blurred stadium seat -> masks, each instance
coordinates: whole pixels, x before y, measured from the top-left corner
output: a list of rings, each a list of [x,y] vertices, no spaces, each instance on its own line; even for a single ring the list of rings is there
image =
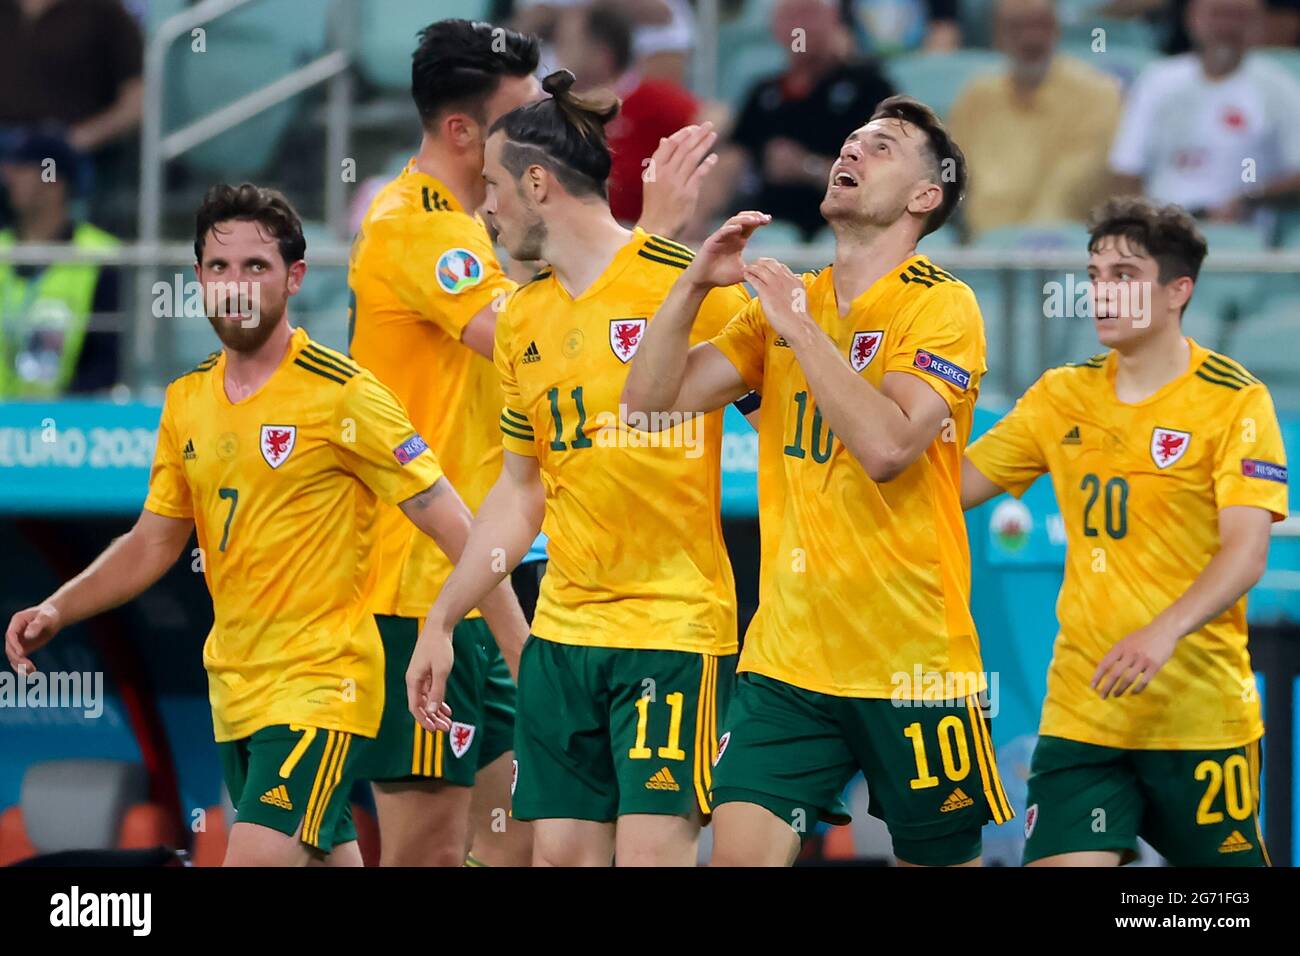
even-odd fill
[[[755,231],[747,246],[757,253],[765,250],[800,245],[802,241],[799,228],[791,223],[775,219],[769,223]]]
[[[263,30],[216,21],[207,28],[206,54],[193,54],[183,38],[170,49],[167,59],[166,131],[170,132],[207,115],[279,79],[296,66],[297,42]],[[181,158],[185,165],[201,178],[238,181],[257,178],[268,169],[277,152],[285,132],[303,99],[296,97],[268,109],[190,151]]]
[[[1139,17],[1123,18],[1099,15],[1101,5],[1095,0],[1057,0],[1056,7],[1063,42],[1071,44],[1093,43],[1104,44],[1106,49],[1123,46],[1144,48],[1157,51],[1160,39],[1157,29],[1151,22]]]
[[[88,759],[70,759],[33,763],[24,774],[19,805],[6,809],[0,816],[0,865],[6,865],[34,855],[74,850],[135,849],[164,845],[177,848],[182,842],[176,821],[160,806],[148,801],[148,778],[142,765],[120,761]]]
[[[419,31],[433,21],[450,17],[478,20],[488,19],[490,0],[383,0],[383,2],[366,2],[359,5],[355,52],[361,74],[370,82],[384,90],[408,92],[411,80],[411,58]]]
[[[1269,282],[1260,274],[1215,272],[1212,267],[1202,271],[1184,320],[1184,330],[1203,345],[1217,350],[1223,348],[1228,325],[1262,307]],[[1264,252],[1267,243],[1259,229],[1242,224],[1202,222],[1199,226],[1209,245],[1211,266],[1214,254]]]
[[[315,339],[326,346],[346,351],[349,292],[346,266],[311,266],[311,250],[329,246],[337,241],[326,223],[315,221],[304,221],[303,228],[307,244],[310,281],[304,282],[302,289],[293,301],[293,310]]]
[[[1232,331],[1224,350],[1269,387],[1275,406],[1295,409],[1300,405],[1300,297],[1272,299],[1260,312],[1243,315]]]
[[[1300,49],[1277,47],[1263,47],[1252,50],[1252,55],[1258,57],[1266,59],[1286,71],[1300,83]]]
[[[1108,45],[1105,51],[1094,51],[1090,43],[1063,44],[1062,51],[1097,69],[1116,77],[1126,91],[1146,66],[1160,58],[1159,51],[1144,47],[1121,45]]]
[[[1098,351],[1092,323],[1072,312],[1078,304],[1080,285],[1086,278],[1086,251],[1088,235],[1083,223],[1069,222],[1002,226],[983,232],[973,242],[973,248],[1009,252],[1063,252],[1077,255],[1078,267],[1069,271],[1019,269],[1013,274],[1010,288],[1015,358],[1004,365],[1013,390],[1029,385],[1045,367],[1078,360]],[[1006,321],[1007,295],[1005,278],[997,272],[987,272],[972,281],[964,272],[960,276],[972,285],[984,313],[990,366],[1008,353]],[[1049,289],[1059,290],[1059,302],[1066,307],[1065,315],[1046,315]],[[1040,330],[1045,339],[1039,347]]]
[[[147,33],[152,36],[164,21],[175,15],[188,9],[190,5],[188,0],[151,0],[146,8],[146,17],[144,24]]]
[[[330,21],[335,5],[333,0],[257,0],[226,15],[215,22],[223,28],[240,32],[259,33],[275,37],[288,49],[292,51],[292,63],[296,65],[319,55],[325,48]],[[363,7],[375,4],[363,3]]]
[[[927,53],[905,54],[891,58],[885,64],[886,72],[900,92],[915,97],[930,106],[942,117],[946,117],[961,88],[975,75],[998,67],[1004,61],[1001,55],[987,50],[967,49],[948,53]]]
[[[932,258],[937,255],[941,255],[946,251],[957,248],[960,244],[959,238],[952,226],[945,226],[922,238],[918,244],[917,251]]]

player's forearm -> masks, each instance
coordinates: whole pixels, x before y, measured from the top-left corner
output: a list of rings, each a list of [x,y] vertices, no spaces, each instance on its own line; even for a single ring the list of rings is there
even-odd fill
[[[676,408],[684,380],[690,346],[690,334],[696,316],[710,290],[692,281],[688,272],[678,279],[648,325],[630,368],[622,396],[622,402],[629,412],[654,413]]]
[[[1267,563],[1267,540],[1262,550],[1255,542],[1241,541],[1222,547],[1183,594],[1151,622],[1154,627],[1165,629],[1179,639],[1197,631],[1229,609],[1259,581]]]
[[[979,506],[992,498],[1005,493],[1005,489],[996,484],[983,474],[969,457],[963,457],[962,463],[960,496],[963,512]]]
[[[529,624],[524,616],[508,576],[482,600],[478,606],[499,648],[513,678],[518,681],[519,661],[523,646],[529,630]]]
[[[449,632],[472,608],[479,607],[495,635],[498,606],[489,598],[497,588],[510,586],[504,579],[524,557],[540,529],[544,510],[544,497],[540,502],[532,500],[533,496],[516,492],[519,486],[508,480],[497,480],[467,531],[462,547],[452,559],[456,566],[440,593],[429,615],[430,624]],[[509,626],[502,622],[506,643],[511,643]],[[514,612],[523,620],[516,602]],[[503,655],[508,655],[508,648],[502,647]]]
[[[60,625],[66,627],[126,603],[142,593],[163,576],[179,554],[179,548],[171,550],[149,541],[135,528],[116,539],[83,571],[56,590],[45,602],[54,606],[58,613]]]
[[[843,360],[830,338],[810,319],[802,322],[796,333],[786,336],[805,375],[817,406],[830,429],[874,481],[885,482],[897,477],[917,456],[908,440],[908,419],[898,404],[860,376]]]
[[[404,509],[412,521],[435,541],[457,568],[474,560],[470,547],[474,517],[450,484],[443,479],[426,492],[406,502]],[[528,630],[528,626],[509,581],[498,579],[495,586],[488,589],[481,600],[475,602],[469,607],[478,607],[501,650],[512,675],[517,675],[518,660]],[[452,628],[469,611],[468,606],[456,617],[447,619]],[[496,560],[493,566],[505,566],[505,560]],[[437,624],[446,623],[430,616]]]

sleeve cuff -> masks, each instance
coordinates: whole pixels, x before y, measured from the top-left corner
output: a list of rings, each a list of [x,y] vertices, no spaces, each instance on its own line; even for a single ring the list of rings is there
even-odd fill
[[[506,406],[500,417],[500,428],[502,435],[502,447],[510,452],[531,457],[537,457],[534,431],[531,423],[525,415]]]
[[[144,509],[163,517],[182,519],[193,519],[193,514],[192,510],[182,505],[175,505],[154,497],[150,495],[144,505]]]

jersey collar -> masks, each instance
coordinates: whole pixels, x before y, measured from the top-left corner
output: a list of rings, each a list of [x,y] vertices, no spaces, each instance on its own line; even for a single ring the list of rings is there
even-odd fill
[[[865,310],[876,297],[889,287],[889,280],[895,280],[900,272],[906,272],[911,266],[927,262],[927,257],[916,252],[880,277],[851,301],[847,313],[841,317],[838,310],[838,305],[833,280],[833,264],[825,268],[818,277],[826,282],[823,292],[826,313],[832,315],[836,322],[848,321],[852,316]]]
[[[466,212],[455,195],[443,181],[418,169],[416,165],[416,157],[411,157],[403,171],[402,175],[409,178],[411,185],[418,188],[416,199],[427,211],[440,211]]]
[[[1198,344],[1189,336],[1183,336],[1189,347],[1188,365],[1178,376],[1166,383],[1153,393],[1140,401],[1131,403],[1122,401],[1116,393],[1115,382],[1117,372],[1118,354],[1114,348],[1108,352],[1105,361],[1105,369],[1110,397],[1118,404],[1128,407],[1142,407],[1156,403],[1183,385],[1199,369],[1209,351]]]
[[[571,296],[553,272],[551,278],[560,294],[566,299],[573,302],[580,302],[595,296],[615,281],[618,277],[631,263],[650,237],[649,233],[638,226],[633,228],[633,234],[630,240],[616,252],[609,264],[588,288],[575,297]]]
[[[250,404],[268,391],[280,377],[285,369],[311,340],[303,327],[297,327],[293,331],[288,348],[276,369],[263,385],[250,395],[237,402],[232,402],[225,390],[224,376],[227,363],[227,350],[223,348],[213,369],[214,373],[211,377],[219,401],[230,407],[242,407]]]

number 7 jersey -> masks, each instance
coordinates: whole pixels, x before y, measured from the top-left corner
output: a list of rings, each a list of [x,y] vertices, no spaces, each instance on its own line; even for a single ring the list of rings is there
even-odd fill
[[[194,519],[200,551],[193,558],[195,571],[202,570],[213,600],[214,624],[203,649],[217,742],[242,739],[269,725],[298,724],[374,737],[383,707],[383,654],[377,627],[366,605],[375,582],[374,527],[378,500],[395,505],[425,490],[442,478],[442,471],[392,392],[341,354],[313,343],[303,329],[296,329],[282,363],[257,393],[232,403],[224,390],[225,352],[215,354],[168,387],[145,509],[162,516]]]
[[[558,643],[616,648],[676,650],[715,655],[734,654],[737,648],[735,584],[722,536],[720,515],[722,411],[692,417],[670,429],[650,434],[620,425],[620,400],[627,374],[646,327],[693,255],[687,248],[637,229],[590,288],[573,299],[549,270],[515,291],[497,325],[495,358],[503,383],[502,441],[505,451],[537,458],[546,492],[545,532],[550,556],[533,623],[533,634]],[[749,299],[739,286],[711,291],[696,319],[692,342],[714,335]]]
[[[1116,353],[1105,353],[1076,365],[1049,370],[1021,397],[1012,411],[970,447],[966,456],[991,482],[1019,497],[1041,473],[1049,470],[1067,536],[1066,572],[1057,607],[1059,626],[1039,733],[1097,745],[1133,749],[1212,750],[1239,746],[1259,738],[1263,730],[1247,644],[1245,596],[1204,627],[1182,638],[1173,655],[1141,694],[1103,700],[1089,685],[1098,664],[1116,642],[1146,624],[1185,593],[1219,548],[1218,511],[1231,506],[1258,507],[1284,519],[1287,511],[1287,469],[1278,423],[1267,389],[1242,366],[1190,340],[1189,369],[1145,400],[1131,404],[1120,402],[1114,391]]]

